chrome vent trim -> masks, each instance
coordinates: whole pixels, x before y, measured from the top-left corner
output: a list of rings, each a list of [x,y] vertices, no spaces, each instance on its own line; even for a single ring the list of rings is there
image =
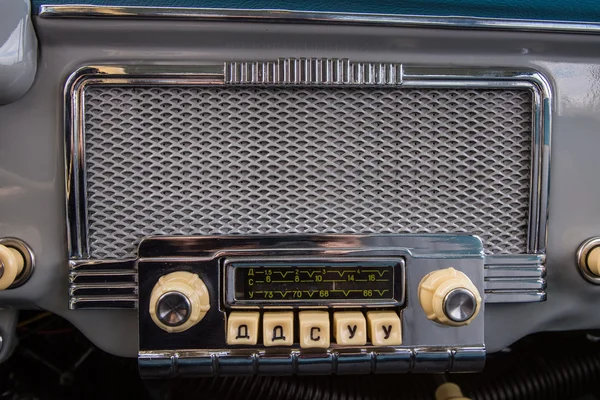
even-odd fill
[[[484,277],[485,297],[486,303],[505,303],[546,301],[546,280],[545,255],[523,255],[521,256],[492,256],[486,257]]]
[[[225,62],[225,84],[274,84],[317,85],[401,85],[403,80],[403,66],[399,63],[370,63],[352,62],[346,59],[294,58],[282,58],[275,62]]]
[[[71,261],[69,277],[69,308],[73,310],[78,309],[104,309],[108,308],[131,309],[136,309],[138,302],[138,284],[136,264],[136,259],[115,261],[89,260]]]

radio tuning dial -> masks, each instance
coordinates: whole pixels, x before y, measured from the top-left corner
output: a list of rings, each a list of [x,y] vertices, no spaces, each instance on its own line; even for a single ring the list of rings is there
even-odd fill
[[[210,298],[208,290],[205,284],[196,274],[183,271],[178,271],[162,276],[158,281],[154,287],[151,294],[149,310],[152,319],[158,327],[170,333],[182,332],[190,328],[203,319],[210,308]]]
[[[439,323],[452,326],[461,326],[469,324],[478,314],[481,304],[481,297],[477,289],[468,276],[463,273],[452,268],[449,268],[441,270],[435,271],[425,276],[420,283],[418,291],[420,303],[428,318]]]

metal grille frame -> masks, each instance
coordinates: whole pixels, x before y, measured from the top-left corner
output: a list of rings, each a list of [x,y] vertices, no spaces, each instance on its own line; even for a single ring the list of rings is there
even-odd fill
[[[362,87],[388,85],[403,88],[497,89],[526,89],[532,92],[532,114],[533,128],[531,142],[531,175],[527,248],[529,254],[545,254],[550,146],[551,94],[550,86],[545,78],[535,71],[494,70],[486,69],[477,70],[441,69],[406,67],[399,64],[350,63],[345,60],[324,60],[321,81],[315,81],[314,75],[308,77],[298,72],[303,62],[309,68],[317,61],[292,59],[269,63],[228,63],[224,66],[185,67],[181,66],[162,67],[154,66],[95,66],[81,68],[70,77],[65,88],[66,109],[65,109],[67,181],[67,206],[69,250],[71,260],[90,260],[89,229],[87,214],[87,194],[85,160],[85,88],[94,85],[143,86],[230,85],[299,85],[312,86],[329,85],[342,86],[349,85]],[[273,71],[268,78],[263,75],[263,71]]]

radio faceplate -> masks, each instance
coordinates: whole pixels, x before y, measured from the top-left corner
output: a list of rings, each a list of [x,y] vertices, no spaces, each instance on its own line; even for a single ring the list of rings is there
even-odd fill
[[[137,264],[139,280],[139,361],[141,374],[146,377],[186,375],[239,374],[385,373],[416,371],[473,371],[481,368],[485,359],[484,334],[484,306],[478,294],[484,292],[484,252],[480,238],[468,235],[281,235],[274,236],[153,237],[144,239],[140,244]],[[249,269],[238,273],[248,281],[249,270],[285,277],[305,275],[315,281],[294,289],[283,286],[299,284],[288,278],[268,292],[324,290],[346,290],[394,290],[394,299],[353,298],[350,302],[334,299],[311,302],[270,299],[266,302],[237,304],[235,276],[237,267]],[[454,282],[466,279],[467,283],[459,286],[476,295],[471,319],[461,326],[453,326],[426,314],[422,293],[429,290],[424,281],[434,273],[451,275],[447,293],[440,305],[446,308],[452,306],[448,296],[465,294],[451,289]],[[164,299],[175,292],[187,294],[189,301],[179,302],[178,298]],[[393,274],[393,285],[376,279]],[[200,308],[204,314],[190,324],[190,318],[197,318]],[[358,284],[360,289],[346,288]],[[322,278],[316,283],[317,272]]]

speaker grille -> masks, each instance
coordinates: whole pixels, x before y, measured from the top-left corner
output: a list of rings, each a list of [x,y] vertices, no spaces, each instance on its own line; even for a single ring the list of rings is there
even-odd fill
[[[530,188],[532,121],[532,94],[529,90],[483,89],[418,89],[408,88],[169,86],[165,87],[93,86],[86,87],[84,121],[89,249],[93,258],[122,258],[132,256],[140,239],[148,235],[266,233],[405,233],[468,232],[482,237],[488,254],[526,253]]]

